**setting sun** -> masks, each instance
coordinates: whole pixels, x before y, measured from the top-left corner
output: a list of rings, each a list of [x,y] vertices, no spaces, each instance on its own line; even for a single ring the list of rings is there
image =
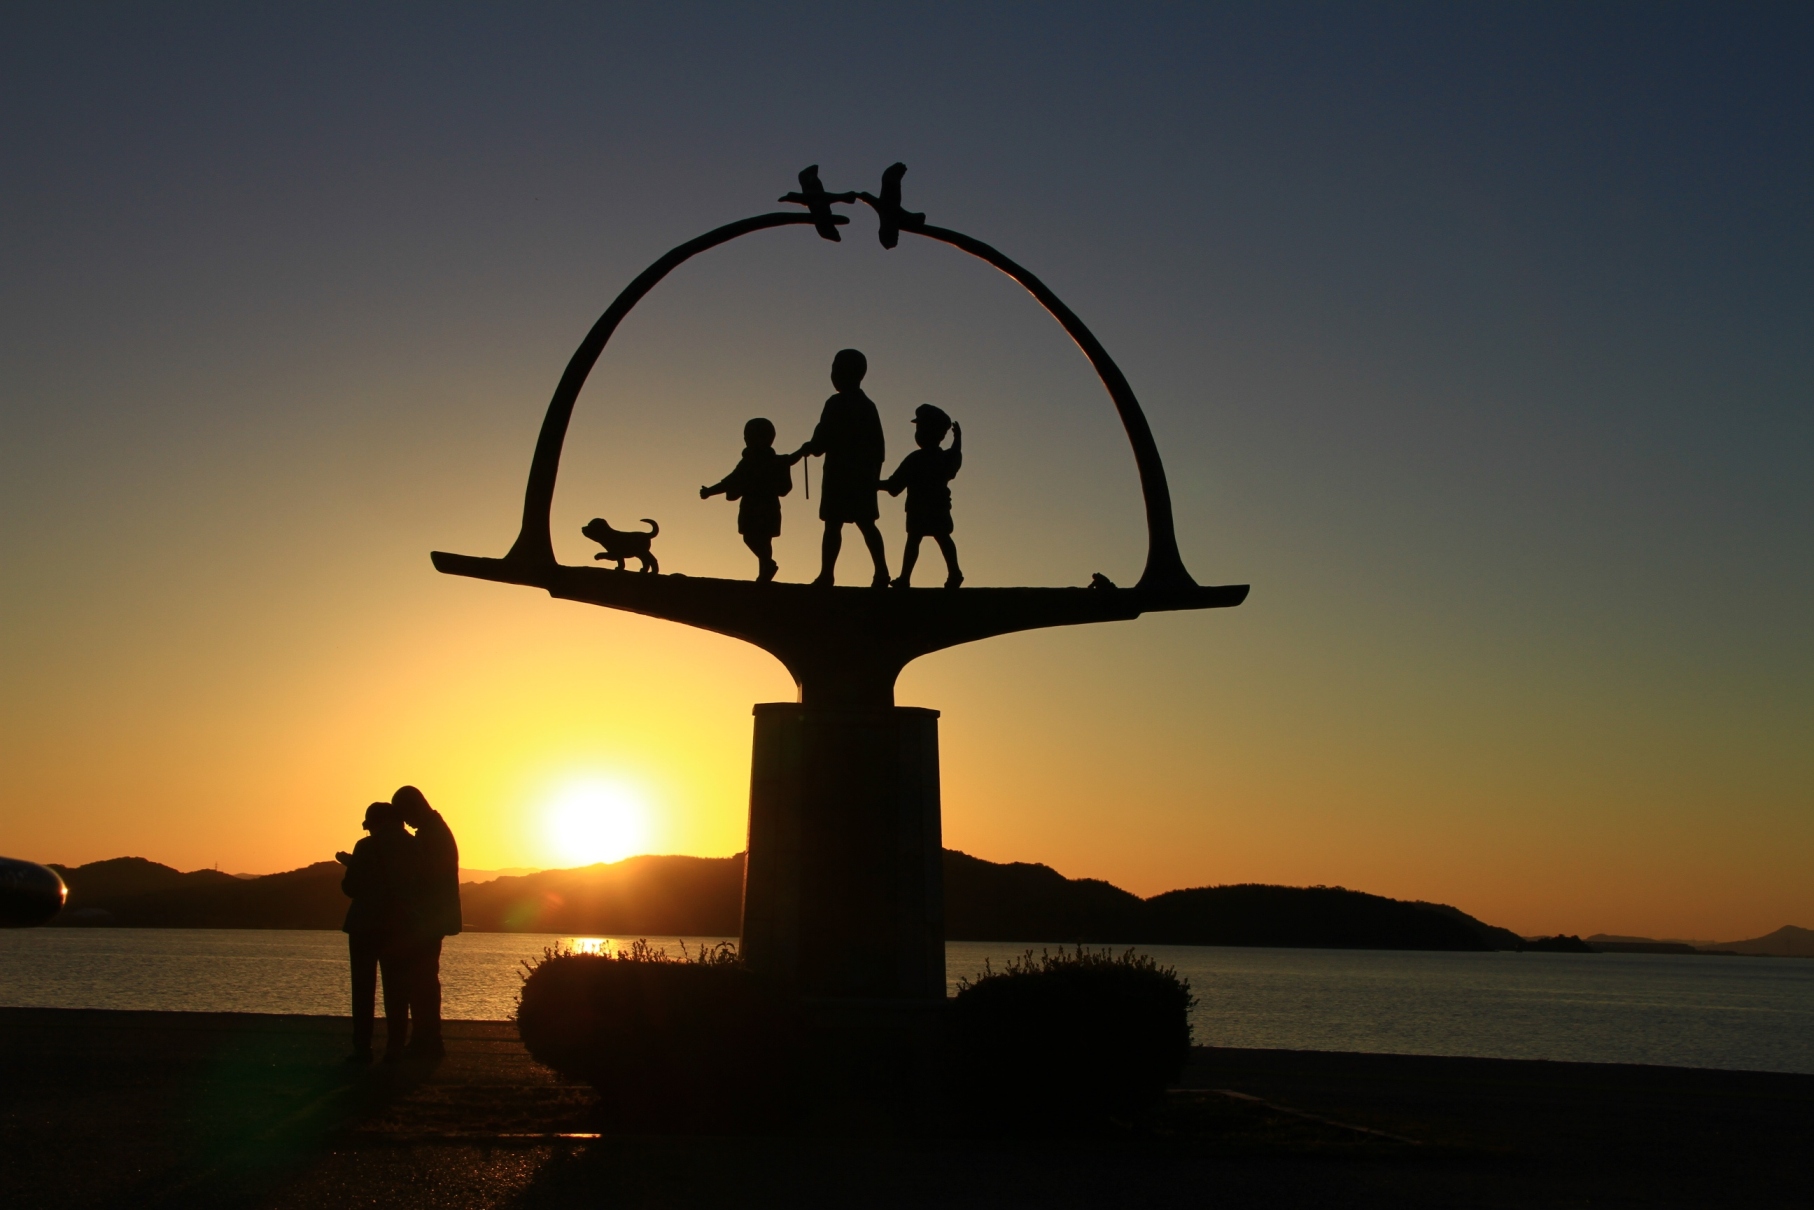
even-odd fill
[[[650,830],[650,810],[646,796],[638,789],[615,781],[587,780],[565,784],[550,801],[544,816],[545,841],[550,855],[564,866],[616,861],[646,851]]]

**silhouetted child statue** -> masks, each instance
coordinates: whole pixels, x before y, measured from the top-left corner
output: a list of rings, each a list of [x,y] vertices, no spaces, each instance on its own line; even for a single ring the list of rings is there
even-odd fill
[[[961,430],[942,409],[928,404],[916,409],[914,420],[917,449],[906,457],[891,477],[879,485],[893,496],[905,489],[907,494],[905,506],[907,535],[900,576],[892,582],[895,588],[908,588],[923,537],[931,536],[944,556],[947,569],[946,588],[957,588],[964,581],[953,540],[952,500],[949,485],[962,465]],[[953,437],[950,449],[940,446],[947,432]]]
[[[721,493],[729,500],[739,500],[738,529],[746,545],[759,559],[758,582],[771,582],[779,568],[772,554],[772,540],[781,533],[781,497],[792,492],[791,466],[802,454],[778,454],[773,448],[777,430],[765,417],[748,420],[743,431],[745,447],[738,465],[719,483],[699,489],[702,500]]]
[[[867,360],[859,350],[845,348],[835,355],[830,377],[837,393],[828,399],[812,436],[795,454],[824,455],[820,516],[824,524],[821,573],[812,583],[830,587],[841,546],[843,524],[856,523],[875,565],[871,587],[887,587],[889,580],[884,546],[875,522],[879,514],[876,498],[885,452],[885,442],[876,406],[859,387],[867,371]]]

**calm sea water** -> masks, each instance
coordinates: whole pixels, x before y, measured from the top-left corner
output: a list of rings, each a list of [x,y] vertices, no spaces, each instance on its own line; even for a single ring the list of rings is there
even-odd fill
[[[1814,960],[1678,956],[1412,952],[1155,946],[1141,948],[1188,979],[1199,1002],[1192,1016],[1196,1041],[1216,1045],[1637,1063],[1814,1073]],[[225,930],[40,929],[0,931],[0,1005],[345,1015],[349,996],[344,935],[336,932]],[[514,1008],[523,963],[551,946],[606,947],[623,939],[471,933],[448,939],[442,965],[446,1016],[503,1020]],[[1026,950],[1021,944],[950,943],[946,959],[952,983]],[[691,946],[721,939],[688,938]]]

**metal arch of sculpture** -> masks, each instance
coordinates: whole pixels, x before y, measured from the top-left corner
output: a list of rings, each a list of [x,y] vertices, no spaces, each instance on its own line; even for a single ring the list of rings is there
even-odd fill
[[[1145,612],[1236,606],[1246,598],[1248,585],[1201,587],[1192,579],[1179,556],[1166,475],[1147,420],[1125,376],[1090,329],[1036,276],[991,246],[962,233],[932,225],[900,207],[900,178],[906,168],[897,164],[884,175],[882,195],[825,193],[813,168],[800,174],[807,191],[782,198],[808,207],[807,212],[772,212],[729,223],[669,250],[625,287],[588,333],[570,359],[548,407],[533,455],[518,538],[502,560],[433,551],[434,566],[444,573],[542,588],[551,595],[659,617],[743,639],[771,652],[790,670],[804,705],[892,706],[894,680],[912,658],[954,645],[1027,629],[1136,618]],[[626,575],[601,568],[562,566],[554,556],[551,533],[552,500],[564,441],[578,395],[618,325],[653,287],[693,256],[746,235],[785,226],[814,226],[824,238],[837,239],[837,227],[850,221],[828,207],[859,200],[877,211],[882,244],[892,249],[901,230],[947,244],[989,263],[1021,285],[1057,320],[1097,371],[1121,418],[1134,454],[1145,506],[1149,544],[1143,575],[1132,589],[1014,588],[877,592],[867,588],[825,588],[689,577]]]

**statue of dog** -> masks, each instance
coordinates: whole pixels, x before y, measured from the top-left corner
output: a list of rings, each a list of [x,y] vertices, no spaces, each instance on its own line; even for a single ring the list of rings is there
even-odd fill
[[[659,534],[659,526],[653,519],[641,518],[651,527],[647,532],[615,530],[602,518],[595,518],[581,529],[583,535],[604,547],[603,551],[594,556],[595,560],[616,560],[616,570],[623,571],[626,558],[636,558],[641,562],[640,571],[644,573],[659,573],[659,565],[650,548],[652,540]]]

